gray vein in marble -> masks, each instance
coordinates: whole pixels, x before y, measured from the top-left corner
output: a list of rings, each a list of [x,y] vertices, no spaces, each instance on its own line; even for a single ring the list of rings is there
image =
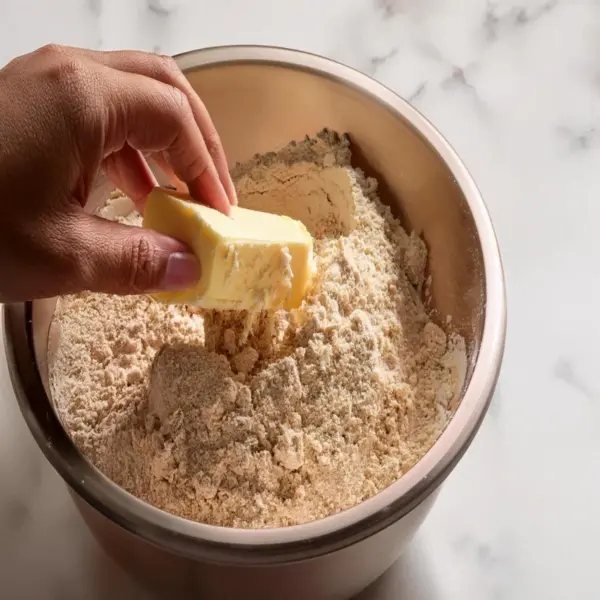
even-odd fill
[[[426,92],[427,90],[428,82],[424,81],[417,86],[413,92],[408,95],[406,99],[411,103],[415,104],[419,102],[419,101]]]
[[[478,565],[479,576],[486,588],[487,594],[486,596],[494,600],[509,599],[514,597],[514,591],[518,574],[512,545],[505,540],[493,538],[493,543],[484,541],[473,535],[467,534],[458,537],[451,543],[456,556]]]
[[[443,80],[441,84],[442,88],[448,89],[464,87],[469,89],[475,94],[477,94],[477,91],[473,84],[468,80],[464,69],[460,67],[454,65],[452,67],[452,71],[450,75]]]
[[[99,17],[101,14],[103,6],[103,0],[88,0],[88,5],[90,9],[90,10],[95,17]]]
[[[458,90],[462,90],[471,96],[477,109],[481,116],[489,116],[489,112],[488,107],[481,97],[477,88],[468,73],[468,72],[477,68],[476,64],[472,63],[463,68],[456,65],[449,65],[450,69],[450,74],[440,82],[440,87],[444,90],[449,91]]]
[[[577,151],[585,151],[590,149],[598,140],[598,130],[594,127],[590,127],[580,130],[576,130],[572,128],[563,126],[559,126],[557,129],[557,133],[561,138],[567,142],[570,150]]]
[[[92,17],[96,34],[96,38],[95,42],[88,44],[94,49],[101,49],[103,44],[103,39],[101,29],[100,20],[102,16],[102,12],[104,7],[104,0],[87,0],[87,6]]]
[[[153,42],[149,49],[156,54],[160,54],[165,53],[165,47],[168,45],[167,38],[170,37],[168,33],[168,24],[174,23],[173,19],[182,4],[181,0],[145,0],[146,4],[148,24],[148,28],[153,32],[152,38]]]
[[[494,41],[498,38],[498,30],[500,27],[501,22],[499,17],[497,16],[493,7],[489,2],[485,14],[483,26],[486,33],[487,40]]]
[[[454,540],[452,544],[455,551],[460,554],[468,554],[474,557],[477,562],[484,568],[489,568],[502,565],[506,563],[506,558],[499,553],[497,548],[492,547],[489,543],[481,541],[470,535],[464,535]]]
[[[179,7],[177,2],[172,0],[146,0],[146,3],[148,11],[163,18],[167,17],[176,12]]]
[[[374,0],[375,9],[380,12],[385,20],[391,19],[401,14],[405,14],[411,12],[413,13],[418,10],[421,13],[427,14],[428,10],[435,7],[431,0]]]
[[[504,14],[499,16],[498,3],[488,0],[485,13],[483,25],[488,41],[496,41],[503,30],[512,30],[534,23],[558,6],[560,0],[548,0],[537,7],[531,8],[526,5],[514,7]]]
[[[554,376],[582,394],[586,398],[593,401],[597,400],[598,394],[579,377],[576,372],[571,361],[565,357],[561,357],[556,362],[553,369]]]
[[[387,53],[380,56],[374,56],[369,59],[369,64],[365,72],[371,76],[375,76],[380,68],[382,66],[392,59],[398,54],[398,48],[394,48]]]
[[[478,68],[478,63],[472,61],[463,67],[449,62],[435,44],[430,40],[422,39],[417,44],[417,51],[424,57],[444,65],[448,68],[449,74],[441,81],[440,86],[443,90],[454,90],[461,89],[471,94],[477,105],[481,113],[486,114],[487,108],[470,76],[470,72],[476,72]],[[424,91],[419,85],[417,89],[419,97]]]
[[[404,5],[404,0],[375,0],[375,7],[383,13],[384,18],[390,18],[403,11]]]

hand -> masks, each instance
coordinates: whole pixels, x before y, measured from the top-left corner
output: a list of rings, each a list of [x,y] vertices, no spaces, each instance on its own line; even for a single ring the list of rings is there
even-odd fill
[[[115,184],[134,200],[140,212],[147,194],[156,183],[144,156],[151,156],[180,188],[183,181],[193,198],[227,213],[237,200],[219,137],[206,109],[172,59],[139,52],[99,52],[56,46],[47,46],[10,62],[0,73],[0,302],[26,300],[85,290],[124,294],[187,287],[199,277],[199,265],[184,244],[153,231],[118,224],[87,214],[83,210],[94,181],[102,167]]]

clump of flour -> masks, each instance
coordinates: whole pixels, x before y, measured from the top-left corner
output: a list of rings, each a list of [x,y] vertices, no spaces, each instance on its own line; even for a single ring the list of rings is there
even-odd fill
[[[233,527],[267,527],[291,525],[322,518],[366,500],[399,478],[423,456],[444,429],[460,392],[466,359],[463,340],[448,335],[427,316],[417,292],[423,282],[427,251],[420,237],[408,234],[376,196],[376,182],[351,168],[348,139],[325,131],[317,137],[288,145],[283,151],[256,157],[232,170],[241,206],[286,214],[302,220],[314,236],[317,273],[314,286],[298,310],[261,313],[250,319],[246,313],[192,310],[184,306],[163,306],[146,297],[121,297],[87,293],[61,298],[55,318],[61,339],[51,370],[51,390],[64,424],[79,447],[101,471],[126,490],[153,505],[192,520]],[[126,200],[114,194],[103,211],[105,216]],[[140,222],[134,212],[124,219],[132,225]]]

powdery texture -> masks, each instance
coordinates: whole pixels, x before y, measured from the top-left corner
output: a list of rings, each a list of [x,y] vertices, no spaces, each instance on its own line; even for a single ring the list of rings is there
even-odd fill
[[[376,182],[351,168],[348,140],[326,131],[315,138],[292,144],[279,153],[256,158],[233,169],[241,205],[300,217],[315,236],[317,275],[314,287],[299,310],[256,314],[196,310],[162,305],[147,298],[83,294],[62,298],[54,321],[62,336],[51,372],[52,393],[66,427],[81,450],[112,480],[139,498],[172,513],[200,522],[235,527],[270,527],[297,524],[325,517],[365,500],[397,480],[425,454],[446,426],[464,378],[465,350],[461,338],[449,336],[428,317],[416,293],[424,279],[426,248],[418,236],[409,236],[376,196]],[[106,211],[122,199],[113,198]]]

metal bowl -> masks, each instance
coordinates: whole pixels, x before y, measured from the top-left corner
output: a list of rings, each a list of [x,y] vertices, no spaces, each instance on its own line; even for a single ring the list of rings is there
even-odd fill
[[[421,232],[429,249],[433,314],[451,316],[451,324],[467,341],[469,367],[460,403],[448,427],[428,453],[401,479],[362,504],[316,522],[284,528],[245,530],[204,525],[173,516],[136,499],[108,480],[81,455],[60,424],[47,390],[47,365],[57,341],[49,332],[55,299],[5,306],[5,337],[10,373],[23,416],[43,453],[69,486],[77,506],[96,538],[112,557],[148,585],[167,588],[170,597],[237,598],[342,599],[359,592],[393,564],[424,519],[442,483],[468,448],[484,417],[498,377],[504,347],[506,312],[503,272],[495,235],[484,202],[467,170],[447,142],[425,118],[393,92],[363,74],[319,56],[273,47],[219,47],[182,54],[176,59],[207,106],[219,130],[231,164],[249,159],[254,153],[272,150],[325,128],[349,133],[357,165],[380,180],[382,199],[392,207],[409,230]],[[106,196],[106,182],[99,181],[91,203]]]

